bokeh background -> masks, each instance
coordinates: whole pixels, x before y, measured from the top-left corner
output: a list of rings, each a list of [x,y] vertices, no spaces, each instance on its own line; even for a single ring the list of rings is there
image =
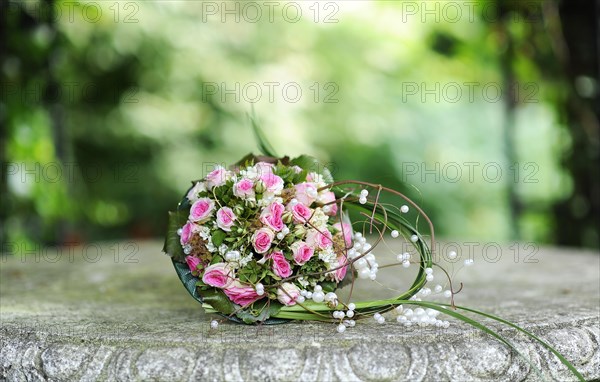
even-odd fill
[[[39,245],[73,244],[98,240],[161,237],[166,227],[166,211],[174,207],[192,179],[201,178],[214,163],[230,164],[257,148],[247,118],[253,108],[270,141],[281,155],[311,154],[328,163],[337,179],[360,179],[392,186],[415,197],[433,219],[440,235],[448,239],[505,242],[516,240],[577,247],[599,248],[599,197],[598,6],[596,1],[309,1],[283,2],[188,1],[2,1],[0,71],[1,86],[0,133],[2,167],[0,228],[3,251],[26,251]]]

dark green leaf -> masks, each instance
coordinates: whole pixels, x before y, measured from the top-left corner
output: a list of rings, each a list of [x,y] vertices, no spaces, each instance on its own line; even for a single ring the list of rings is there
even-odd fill
[[[219,229],[214,232],[212,236],[212,243],[217,247],[219,247],[223,242],[227,234],[227,233]]]
[[[305,170],[309,172],[315,172],[321,174],[325,183],[333,183],[333,178],[328,168],[317,159],[311,156],[306,155],[302,155],[298,157],[291,160],[290,163],[292,165],[296,165]]]
[[[267,156],[274,157],[279,157],[275,153],[275,151],[271,144],[268,141],[264,133],[258,124],[256,118],[253,114],[249,116],[250,121],[255,137],[257,140],[260,149],[263,154]]]
[[[188,212],[179,210],[174,212],[169,212],[168,225],[163,251],[177,261],[184,261],[186,255],[184,254],[177,231],[180,228],[187,222]]]
[[[237,312],[236,315],[246,323],[249,324],[257,322],[262,322],[266,320],[270,317],[278,313],[282,306],[279,302],[266,299],[262,300],[254,303],[251,308],[246,309],[242,311]]]
[[[202,298],[203,302],[212,306],[216,310],[221,313],[226,314],[231,314],[236,311],[237,306],[220,290],[216,289],[212,289],[204,291],[199,291],[198,293]]]

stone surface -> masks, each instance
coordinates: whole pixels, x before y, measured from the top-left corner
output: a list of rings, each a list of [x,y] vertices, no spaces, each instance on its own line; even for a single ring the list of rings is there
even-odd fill
[[[449,329],[402,327],[391,316],[382,326],[369,319],[340,335],[333,324],[303,323],[251,327],[222,322],[217,331],[210,330],[210,318],[181,286],[168,257],[161,255],[161,242],[120,242],[69,249],[43,249],[28,255],[0,259],[0,380],[16,381],[115,380],[127,381],[148,380],[181,381],[214,380],[237,381],[313,380],[508,381],[540,379],[525,362],[492,338],[453,319]],[[600,378],[600,266],[598,253],[556,249],[540,249],[519,245],[503,247],[467,244],[463,248],[462,254],[474,253],[475,265],[460,272],[454,280],[464,282],[464,289],[457,297],[457,304],[480,309],[516,322],[549,342],[567,357],[587,379]],[[555,356],[513,331],[492,323],[542,370],[544,378],[561,381],[575,379]],[[382,283],[397,290],[407,286],[413,271],[395,267],[380,276]],[[362,286],[355,293],[356,298],[368,298],[375,290]],[[447,266],[450,271],[460,268],[458,263]],[[384,296],[398,293],[382,290]]]

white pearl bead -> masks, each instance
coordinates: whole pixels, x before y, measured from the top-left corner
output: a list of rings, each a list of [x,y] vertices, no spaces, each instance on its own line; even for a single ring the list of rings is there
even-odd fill
[[[404,309],[403,310],[403,305],[397,305],[399,306],[395,307],[395,311],[399,314],[401,314],[402,313]]]
[[[363,268],[358,271],[358,277],[361,279],[366,279],[370,277],[371,273],[369,269],[367,268]]]
[[[218,321],[214,320],[212,320],[210,326],[211,324],[211,328],[213,329],[217,329],[219,324]]]
[[[348,309],[351,310],[355,310],[356,308],[356,307],[355,303],[349,303],[348,305]]]
[[[437,294],[438,293],[442,292],[443,288],[442,286],[438,284],[438,285],[435,286],[434,290]]]
[[[383,324],[385,321],[385,317],[381,316],[377,319],[377,321],[379,324]]]
[[[325,301],[330,302],[331,302],[337,299],[337,295],[333,292],[330,292],[325,295]]]
[[[409,207],[406,205],[402,205],[400,209],[402,213],[407,213],[409,211]]]
[[[363,189],[362,191],[361,189],[360,195],[363,197],[367,197],[369,193],[369,191],[365,189]]]
[[[354,317],[354,313],[355,314],[353,310],[349,310],[346,312],[346,316],[350,318]]]
[[[406,268],[410,267],[410,262],[406,260],[404,261],[403,261],[402,265],[405,269]]]
[[[444,297],[449,298],[452,296],[452,292],[450,290],[446,290],[445,292],[444,290]]]
[[[370,280],[375,281],[377,277],[378,276],[374,273],[371,273],[369,276],[369,278]]]
[[[303,296],[298,296],[296,300],[299,303],[304,303],[305,301],[305,297]]]
[[[426,280],[428,281],[432,281],[434,278],[434,276],[430,274],[426,276]]]
[[[414,313],[419,316],[421,316],[425,314],[425,310],[424,309],[419,307],[414,310]]]
[[[381,314],[379,313],[375,313],[373,316],[373,317],[376,321],[380,316],[381,318]]]
[[[318,292],[314,292],[312,295],[312,300],[315,302],[320,303],[324,301],[324,296],[323,292],[319,291]]]
[[[314,288],[315,293],[316,292],[318,292],[322,291],[322,287],[320,285],[316,285]]]
[[[339,333],[344,333],[346,329],[346,326],[343,324],[339,324],[337,327],[338,334]]]
[[[359,203],[361,204],[365,204],[367,203],[367,199],[363,197],[360,197],[359,199]]]
[[[312,297],[313,293],[309,291],[307,291],[306,294],[305,298],[306,297],[308,299],[312,299]]]
[[[412,235],[410,239],[413,243],[418,241],[419,239],[420,238],[416,235]]]
[[[397,230],[393,230],[392,232],[391,230],[391,237],[393,238],[397,238],[399,236],[399,232]]]
[[[429,267],[425,269],[425,273],[428,275],[433,273],[433,269]]]
[[[285,235],[281,232],[278,232],[276,236],[278,240],[283,240],[284,236]]]
[[[367,260],[363,257],[354,262],[354,264],[355,268],[359,269],[363,269],[364,268],[368,265]]]
[[[404,315],[408,318],[412,317],[414,313],[412,309],[409,308],[404,311]]]
[[[180,227],[177,231],[177,235],[181,236],[182,232],[182,230]]]

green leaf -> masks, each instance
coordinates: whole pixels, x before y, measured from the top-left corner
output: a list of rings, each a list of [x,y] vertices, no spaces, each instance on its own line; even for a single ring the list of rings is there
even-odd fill
[[[235,312],[238,307],[232,302],[229,299],[221,290],[215,289],[209,289],[211,290],[198,291],[198,293],[202,298],[203,303],[209,304],[217,311],[224,314],[231,314]]]
[[[212,243],[217,247],[219,247],[223,242],[227,234],[225,231],[219,229],[215,231],[212,236]]]
[[[272,316],[278,313],[282,306],[279,302],[266,299],[256,302],[249,308],[236,312],[236,316],[241,319],[247,324],[251,324],[257,322],[262,322],[266,320]]]
[[[521,332],[533,339],[539,343],[559,358],[560,361],[581,381],[586,381],[583,377],[569,361],[555,349],[550,345],[536,336],[532,333],[526,330],[511,322],[490,314],[473,309],[460,306],[456,306],[456,308],[480,315],[502,323],[516,329]],[[442,305],[448,306],[450,305],[444,304],[439,304]]]
[[[316,172],[322,175],[325,183],[333,183],[333,178],[328,168],[317,159],[311,156],[307,155],[302,155],[298,157],[291,160],[290,163],[292,165],[296,165],[305,170],[309,172]]]
[[[267,140],[264,133],[260,127],[257,121],[253,111],[251,115],[249,115],[250,122],[256,139],[258,143],[260,150],[264,155],[272,157],[279,157],[275,153],[275,151],[271,144]]]
[[[175,260],[180,261],[184,261],[186,256],[183,251],[177,231],[180,228],[187,222],[188,212],[181,210],[169,212],[167,232],[163,248],[163,252],[170,256]]]

